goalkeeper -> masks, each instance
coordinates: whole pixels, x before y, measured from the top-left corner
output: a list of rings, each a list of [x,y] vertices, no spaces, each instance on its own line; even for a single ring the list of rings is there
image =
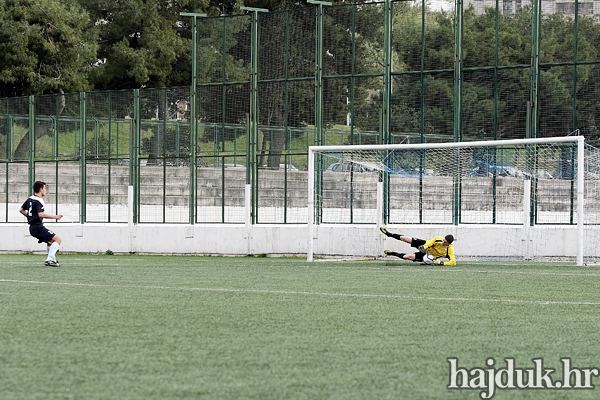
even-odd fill
[[[418,250],[415,254],[399,253],[388,250],[383,251],[387,255],[392,255],[406,260],[410,260],[416,262],[422,262],[425,254],[431,254],[434,258],[433,263],[440,265],[448,265],[452,266],[456,265],[456,261],[454,251],[452,244],[454,237],[450,234],[446,235],[445,237],[439,236],[427,241],[399,234],[395,234],[388,232],[386,228],[380,227],[381,232],[387,236],[407,243]]]

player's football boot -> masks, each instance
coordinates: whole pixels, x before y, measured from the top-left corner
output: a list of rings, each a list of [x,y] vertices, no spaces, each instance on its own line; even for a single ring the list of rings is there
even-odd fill
[[[394,235],[390,233],[386,230],[386,228],[382,226],[381,228],[380,226],[380,231],[384,234],[389,237],[391,237]]]
[[[45,265],[48,266],[54,267],[58,267],[61,265],[57,262],[59,261],[48,260],[50,261],[45,261]]]
[[[400,253],[388,250],[384,250],[384,254],[394,256],[403,259],[405,254],[406,253]]]

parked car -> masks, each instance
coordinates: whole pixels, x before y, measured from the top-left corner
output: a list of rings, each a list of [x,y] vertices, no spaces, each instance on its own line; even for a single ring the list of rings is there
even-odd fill
[[[332,164],[327,168],[327,171],[340,172],[347,172],[351,171],[358,172],[368,172],[377,171],[381,168],[375,163],[366,162],[358,163],[353,163],[349,161],[340,161]]]
[[[279,164],[279,169],[282,170],[294,171],[298,171],[298,168],[291,164]]]
[[[575,179],[575,177],[571,171],[562,171],[554,178],[557,179],[561,179],[570,180]],[[585,171],[584,174],[584,179],[587,180],[600,180],[600,173],[596,173],[589,171]]]
[[[272,168],[266,165],[264,165],[260,168],[269,169],[275,169],[293,171],[298,171],[298,168],[291,164],[279,164],[279,167],[277,168]]]
[[[467,172],[467,176],[485,176],[489,177],[493,176],[502,177],[522,177],[528,175],[525,172],[513,167],[508,167],[496,165],[484,162],[481,162]]]
[[[206,166],[208,167],[213,168],[217,168],[236,169],[245,170],[246,168],[246,166],[241,164],[233,164],[228,163],[224,164],[216,164]]]
[[[548,171],[541,169],[540,169],[536,171],[536,177],[540,179],[554,179],[554,177]]]

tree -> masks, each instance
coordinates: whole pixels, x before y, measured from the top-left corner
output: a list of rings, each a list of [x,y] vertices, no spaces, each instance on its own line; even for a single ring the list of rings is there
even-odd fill
[[[453,72],[454,42],[447,39],[453,37],[454,30],[452,16],[448,13],[441,13],[425,10],[425,30],[422,38],[422,8],[404,6],[394,17],[393,38],[394,76],[391,100],[391,123],[393,132],[402,134],[451,135],[453,130]],[[423,71],[423,75],[414,73]],[[422,52],[423,42],[426,46]]]
[[[91,77],[96,89],[116,89],[189,85],[190,79],[190,50],[191,46],[190,17],[180,17],[180,12],[206,13],[207,11],[218,12],[218,9],[207,0],[126,0],[117,2],[113,0],[78,0],[86,8],[97,25],[99,32],[99,65],[95,68]]]
[[[88,74],[96,58],[97,45],[95,28],[90,23],[87,13],[73,0],[7,0],[0,3],[0,97],[90,90]]]
[[[96,59],[97,47],[95,29],[90,23],[86,13],[76,2],[69,0],[8,0],[0,5],[0,96],[12,96],[37,95],[55,93],[59,94],[54,103],[53,115],[62,115],[66,106],[65,92],[88,91],[91,87],[87,78],[92,64]],[[38,119],[35,131],[35,140],[52,133],[52,122]],[[29,135],[27,132],[18,144],[14,152],[14,158],[24,158],[29,148]]]

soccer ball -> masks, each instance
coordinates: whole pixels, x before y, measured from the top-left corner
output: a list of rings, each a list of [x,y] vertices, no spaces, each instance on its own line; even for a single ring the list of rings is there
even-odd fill
[[[427,264],[428,265],[432,264],[434,257],[430,254],[425,254],[423,257],[423,263]]]

